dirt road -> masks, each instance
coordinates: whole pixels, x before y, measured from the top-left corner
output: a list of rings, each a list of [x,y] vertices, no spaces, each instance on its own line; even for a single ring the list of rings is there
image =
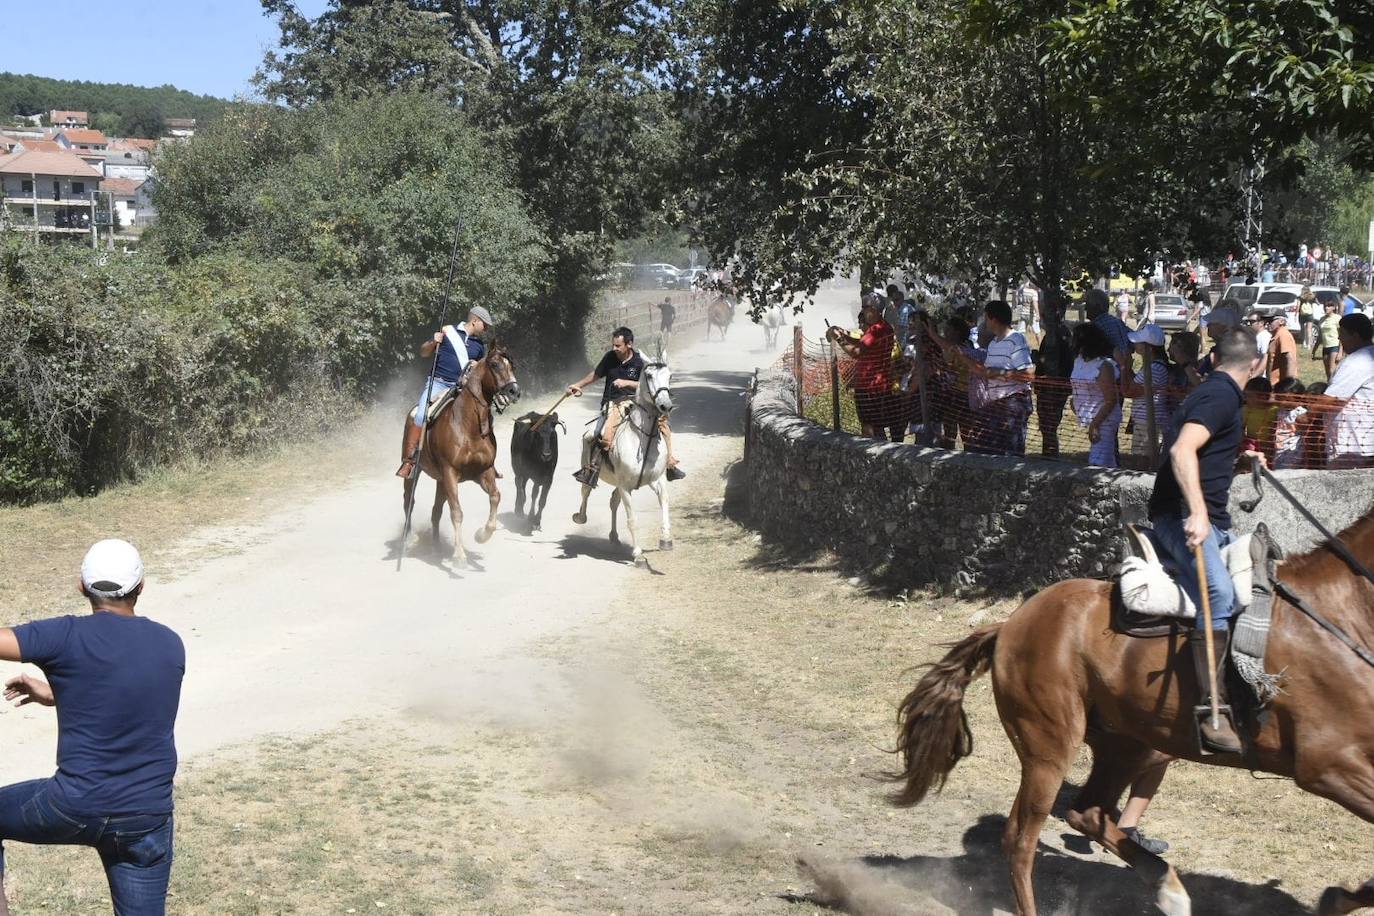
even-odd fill
[[[187,758],[267,734],[299,734],[327,729],[346,719],[387,715],[441,695],[449,698],[486,695],[493,664],[535,641],[580,624],[628,594],[651,572],[624,563],[629,551],[609,544],[608,487],[593,493],[586,526],[571,523],[580,490],[569,474],[577,467],[580,433],[597,405],[599,388],[579,400],[567,400],[560,412],[568,427],[541,532],[531,535],[514,512],[513,481],[507,448],[513,416],[552,404],[522,401],[498,422],[503,495],[501,529],[487,545],[473,545],[472,534],[487,516],[486,496],[474,485],[463,486],[466,543],[481,570],[455,569],[450,559],[451,531],[447,518],[441,523],[442,547],[436,551],[428,533],[434,482],[425,477],[419,489],[412,542],[400,572],[395,569],[401,519],[399,481],[392,477],[399,431],[383,428],[367,447],[376,453],[375,473],[332,492],[292,494],[289,507],[252,525],[197,534],[223,554],[174,581],[163,581],[152,567],[140,611],[177,629],[187,643],[188,670],[178,724],[178,747]],[[675,446],[686,467],[702,474],[741,431],[742,393],[755,366],[770,364],[779,355],[763,350],[763,334],[741,311],[725,342],[703,343],[697,333],[673,341]],[[0,759],[0,783],[45,774],[51,767],[56,728],[51,714],[33,708],[3,712],[7,751]],[[658,537],[657,500],[645,489],[633,500],[652,569]],[[848,302],[834,297],[805,319],[811,326],[849,311]]]
[[[186,763],[178,779],[178,848],[171,911],[179,916],[276,913],[537,914],[820,913],[831,907],[862,916],[1006,912],[1012,903],[999,841],[1019,772],[983,680],[967,696],[975,752],[955,770],[943,794],[908,812],[890,808],[875,775],[891,768],[894,705],[912,684],[911,666],[934,659],[977,618],[1010,611],[938,597],[874,594],[838,573],[825,554],[778,553],[721,512],[740,444],[740,392],[754,366],[769,362],[759,329],[737,323],[728,340],[675,353],[678,444],[692,476],[673,486],[675,552],[649,552],[650,569],[635,569],[608,545],[604,487],[585,530],[570,523],[576,494],[565,458],[539,535],[525,536],[513,518],[480,552],[483,571],[456,571],[424,547],[396,574],[395,430],[385,423],[371,446],[377,471],[333,492],[293,495],[295,507],[251,525],[199,533],[185,549],[226,555],[176,564],[191,571],[168,583],[152,575],[145,612],[178,628],[191,653],[178,738]],[[1281,781],[1182,763],[1173,767],[1145,827],[1168,839],[1197,913],[1298,916],[1329,881],[1364,881],[1374,829]],[[1145,916],[1155,910],[1140,883],[1054,817],[1042,833],[1036,880],[1044,914]],[[104,901],[101,873],[89,851],[15,846],[6,853],[15,913],[99,911]],[[54,736],[47,711],[5,711],[0,780],[49,772]],[[807,316],[807,334],[852,317],[846,297]],[[464,496],[470,514],[486,510],[476,490]],[[636,501],[649,521],[653,498]]]

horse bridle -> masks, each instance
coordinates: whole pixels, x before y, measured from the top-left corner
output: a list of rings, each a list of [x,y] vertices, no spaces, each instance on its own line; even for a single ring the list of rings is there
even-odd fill
[[[495,373],[492,361],[499,357],[510,370],[510,384],[515,383],[514,368],[509,358],[502,349],[493,353],[485,359],[484,371],[489,372],[495,377]],[[514,399],[507,396],[503,391],[504,385],[498,385],[491,402],[492,407],[498,414],[502,414],[506,408],[510,406]]]
[[[1252,480],[1256,493],[1255,499],[1240,501],[1240,508],[1248,513],[1254,512],[1264,496],[1263,483],[1265,479],[1327,540],[1324,546],[1328,547],[1359,575],[1374,583],[1374,573],[1360,561],[1343,541],[1329,530],[1264,466],[1256,462],[1254,466]],[[1329,633],[1367,664],[1374,668],[1374,654],[1362,646],[1340,627],[1328,620],[1313,608],[1287,584],[1274,575],[1274,589],[1300,611]]]

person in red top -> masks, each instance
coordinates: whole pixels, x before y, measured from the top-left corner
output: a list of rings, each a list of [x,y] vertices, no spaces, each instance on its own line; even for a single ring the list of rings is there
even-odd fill
[[[885,428],[899,422],[899,402],[893,393],[894,376],[893,353],[896,332],[883,318],[877,297],[870,294],[865,296],[858,320],[865,329],[862,337],[856,339],[840,328],[831,326],[826,336],[857,361],[852,385],[862,436],[886,439]]]

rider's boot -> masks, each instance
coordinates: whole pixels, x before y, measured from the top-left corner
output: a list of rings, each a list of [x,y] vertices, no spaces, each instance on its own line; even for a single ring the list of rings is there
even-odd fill
[[[660,416],[657,421],[660,432],[663,437],[668,454],[665,476],[669,482],[684,479],[687,474],[680,467],[680,461],[673,455],[672,446],[672,437],[671,430],[666,417]]]
[[[414,423],[412,419],[407,418],[403,435],[402,456],[402,462],[396,474],[397,477],[408,478],[413,472],[423,434],[423,427]]]
[[[584,486],[594,489],[597,485],[599,478],[600,450],[594,448],[584,464],[584,466],[573,474],[575,480]]]
[[[1203,749],[1216,753],[1241,753],[1243,749],[1240,738],[1236,730],[1227,701],[1224,661],[1228,645],[1228,630],[1223,628],[1213,631],[1213,653],[1208,655],[1205,630],[1197,629],[1192,632],[1189,639],[1201,697],[1198,713],[1200,718],[1199,732]],[[1221,708],[1217,720],[1217,727],[1213,727],[1210,711],[1211,697],[1209,690],[1209,670],[1216,672],[1216,701]],[[1205,715],[1202,711],[1205,706],[1209,710]]]

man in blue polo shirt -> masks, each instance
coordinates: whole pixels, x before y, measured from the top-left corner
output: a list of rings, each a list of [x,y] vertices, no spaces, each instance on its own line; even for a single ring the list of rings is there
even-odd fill
[[[58,617],[0,629],[0,659],[30,663],[44,672],[47,681],[23,673],[6,681],[4,697],[16,704],[55,705],[58,723],[57,772],[51,777],[0,787],[0,841],[93,846],[101,855],[116,916],[163,916],[173,856],[173,779],[177,764],[174,731],[186,656],[181,639],[166,626],[136,615],[133,609],[143,589],[143,564],[136,548],[121,540],[104,540],[91,547],[81,566],[80,590],[90,603],[90,615]],[[0,916],[9,914],[0,884]],[[3,877],[4,851],[0,846],[0,881]]]
[[[420,347],[420,355],[425,358],[434,355],[436,346],[439,352],[435,361],[432,380],[428,378],[404,431],[401,464],[395,476],[408,478],[413,471],[423,436],[427,408],[458,384],[469,362],[484,358],[485,349],[480,337],[493,326],[490,313],[483,306],[473,306],[466,321],[457,325],[445,325]]]
[[[1213,353],[1214,369],[1175,411],[1163,445],[1163,454],[1148,509],[1156,538],[1177,569],[1180,584],[1198,609],[1202,607],[1194,549],[1202,545],[1215,641],[1213,657],[1207,655],[1204,614],[1198,612],[1190,642],[1201,698],[1199,705],[1210,704],[1208,666],[1217,669],[1226,656],[1229,623],[1236,607],[1232,577],[1220,552],[1233,539],[1228,504],[1231,484],[1244,435],[1243,389],[1263,360],[1257,353],[1254,333],[1247,329],[1235,329],[1222,334]],[[1200,724],[1203,744],[1217,753],[1240,753],[1241,745],[1233,723],[1225,716],[1214,730],[1209,717]],[[1217,677],[1218,705],[1226,705],[1224,678]],[[1259,453],[1248,452],[1252,460],[1263,460]]]

